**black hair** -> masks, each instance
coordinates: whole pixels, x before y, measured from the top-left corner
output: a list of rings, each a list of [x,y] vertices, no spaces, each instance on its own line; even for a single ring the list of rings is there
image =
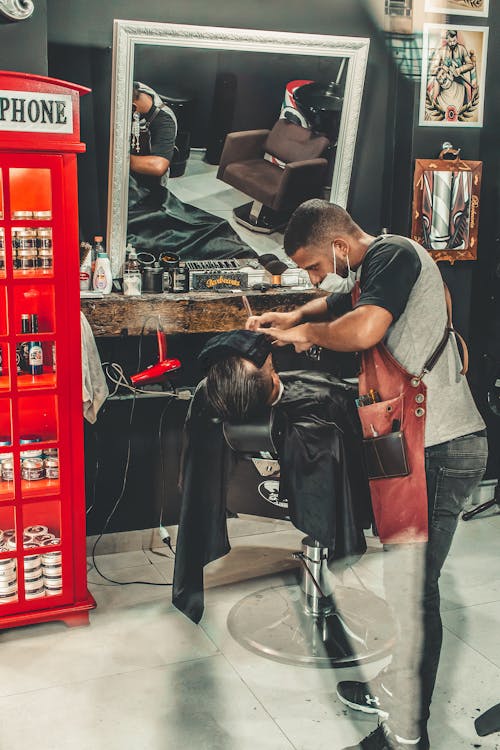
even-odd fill
[[[207,398],[211,407],[219,418],[233,422],[240,422],[253,419],[263,415],[269,409],[269,402],[273,389],[272,377],[266,377],[265,373],[250,362],[240,356],[230,356],[212,365],[209,369],[206,381]]]
[[[133,83],[132,96],[132,100],[135,101],[139,98],[141,92],[140,85],[137,81],[134,81]]]
[[[287,226],[284,237],[284,248],[287,255],[292,258],[299,248],[314,245],[319,246],[332,241],[336,234],[361,235],[361,230],[345,209],[340,206],[321,199],[310,199],[299,206],[292,215]]]

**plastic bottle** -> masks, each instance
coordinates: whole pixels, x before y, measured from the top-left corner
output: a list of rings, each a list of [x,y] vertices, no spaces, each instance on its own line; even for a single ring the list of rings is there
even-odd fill
[[[128,250],[128,255],[124,270],[123,283],[123,292],[125,296],[137,296],[141,295],[142,280],[139,263],[135,249],[131,246]]]
[[[99,252],[97,256],[93,278],[93,286],[94,290],[107,294],[111,292],[112,286],[112,276],[109,258],[106,252]]]
[[[99,253],[105,252],[104,248],[102,244],[103,240],[103,236],[94,236],[94,243],[92,248],[91,261],[91,267],[92,275],[94,274],[96,261]]]

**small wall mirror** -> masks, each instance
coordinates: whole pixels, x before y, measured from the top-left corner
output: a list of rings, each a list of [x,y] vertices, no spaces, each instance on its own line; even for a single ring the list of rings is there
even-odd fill
[[[482,162],[461,160],[456,151],[453,159],[441,158],[433,160],[417,159],[415,164],[412,219],[412,238],[428,250],[431,256],[437,261],[447,260],[453,263],[458,260],[475,260],[477,256],[477,245]]]
[[[200,192],[200,174],[206,171],[206,159],[201,152],[209,146],[205,138],[214,122],[214,100],[218,76],[228,73],[237,80],[237,98],[228,132],[270,127],[280,117],[280,109],[286,102],[286,83],[298,79],[336,83],[341,94],[340,120],[324,197],[343,206],[347,204],[370,40],[363,38],[319,35],[115,20],[114,25],[107,245],[115,278],[121,275],[127,242],[130,150],[133,81],[140,81],[166,97],[173,109],[179,101],[190,99],[192,126],[191,140],[195,162],[188,179],[176,182],[172,167],[167,188],[181,200],[220,214],[220,200],[216,211]],[[252,233],[243,231],[245,241],[252,247]],[[224,184],[220,182],[219,199],[225,201]],[[258,252],[266,252],[266,246],[255,241]],[[215,119],[222,114],[215,112]]]

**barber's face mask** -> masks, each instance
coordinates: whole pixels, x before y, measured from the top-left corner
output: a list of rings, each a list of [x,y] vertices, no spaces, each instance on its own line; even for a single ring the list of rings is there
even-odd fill
[[[344,277],[337,274],[337,267],[336,256],[334,248],[332,247],[334,266],[334,271],[326,275],[322,282],[319,284],[319,288],[330,293],[345,294],[350,293],[355,285],[356,277],[355,271],[351,271],[348,254],[346,258],[347,262],[347,276]]]

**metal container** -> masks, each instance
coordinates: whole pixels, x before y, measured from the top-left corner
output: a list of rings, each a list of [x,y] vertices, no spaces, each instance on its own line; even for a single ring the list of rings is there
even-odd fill
[[[49,457],[44,460],[45,473],[46,479],[59,479],[59,461],[57,457]]]
[[[45,474],[44,469],[43,460],[40,458],[25,458],[22,462],[21,477],[27,481],[35,481],[43,479]]]
[[[13,459],[10,459],[2,461],[1,466],[1,477],[3,481],[12,482],[14,481]]]

